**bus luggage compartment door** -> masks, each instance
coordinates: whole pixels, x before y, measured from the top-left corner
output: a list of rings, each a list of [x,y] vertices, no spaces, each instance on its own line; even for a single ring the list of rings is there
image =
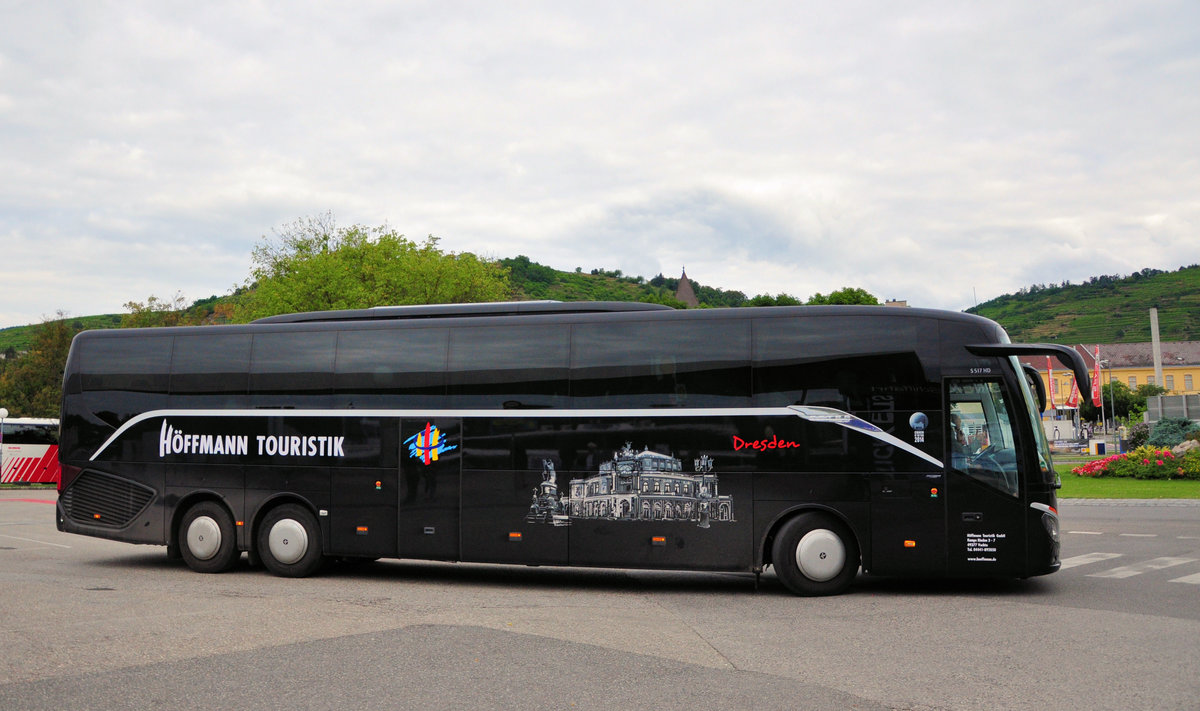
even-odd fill
[[[872,562],[870,572],[874,574],[944,575],[946,571],[946,506],[944,475],[940,473],[889,473],[871,475]]]

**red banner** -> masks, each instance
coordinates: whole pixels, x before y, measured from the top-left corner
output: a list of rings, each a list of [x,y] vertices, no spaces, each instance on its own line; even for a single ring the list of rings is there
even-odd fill
[[[1080,395],[1077,382],[1073,377],[1072,379],[1071,392],[1065,404],[1065,407],[1075,409],[1079,407]]]
[[[1099,346],[1097,345],[1095,349],[1095,369],[1092,380],[1091,387],[1091,395],[1093,406],[1101,407],[1101,378],[1100,369]]]

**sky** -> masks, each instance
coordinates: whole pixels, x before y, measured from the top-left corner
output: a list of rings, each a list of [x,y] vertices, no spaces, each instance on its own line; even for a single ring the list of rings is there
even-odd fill
[[[561,270],[619,269],[628,275],[687,275],[710,287],[806,297],[850,286],[919,306],[960,310],[1026,286],[1200,263],[1200,2],[1118,2],[650,2],[137,2],[0,2],[0,328],[39,322],[61,311],[74,316],[123,312],[126,302],[225,294],[248,280],[254,246],[297,220],[330,213],[339,225],[388,226],[416,241],[435,234],[444,250],[501,258],[523,255]]]

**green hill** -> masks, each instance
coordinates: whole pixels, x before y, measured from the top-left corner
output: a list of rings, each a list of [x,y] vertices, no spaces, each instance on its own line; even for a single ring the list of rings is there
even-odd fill
[[[1016,342],[1142,342],[1150,340],[1149,308],[1157,307],[1161,340],[1200,340],[1200,264],[1170,272],[1148,269],[1124,277],[1105,275],[1091,278],[1082,284],[1038,284],[992,299],[966,311],[998,321]],[[641,301],[684,307],[673,298],[680,280],[659,275],[650,279],[603,270],[564,272],[536,263],[524,255],[499,261],[508,268],[514,299]],[[701,307],[725,307],[801,303],[799,299],[786,295],[749,297],[744,293],[691,282]],[[0,329],[0,353],[20,353],[28,348],[32,325]],[[79,329],[120,327],[122,313],[68,319]],[[199,300],[188,310],[206,316],[232,295]]]
[[[980,304],[966,311],[995,320],[1005,328],[1014,341],[1080,343],[1146,342],[1151,340],[1149,309],[1157,308],[1161,341],[1200,340],[1200,265],[1191,265],[1170,273],[1149,268],[1125,277],[1106,275],[1092,278],[1081,284],[1034,285]]]
[[[517,299],[543,299],[565,301],[636,301],[665,304],[678,308],[686,307],[674,298],[680,279],[665,277],[660,274],[648,280],[641,276],[628,276],[617,270],[594,269],[589,272],[563,272],[532,261],[523,254],[515,258],[499,260],[509,271],[509,279]],[[765,305],[798,304],[803,302],[787,295],[747,297],[743,292],[705,286],[689,279],[701,307],[734,307],[752,305]]]
[[[680,280],[659,275],[650,279],[639,276],[627,276],[618,271],[595,269],[589,271],[562,272],[535,262],[522,255],[499,261],[508,269],[513,300],[604,301],[635,301],[664,304],[677,308],[686,308],[673,297]],[[787,295],[747,297],[743,292],[706,286],[693,281],[692,286],[701,307],[731,307],[753,305],[799,304],[803,302]],[[180,323],[207,323],[222,304],[230,306],[235,296],[227,296],[203,298],[189,306]],[[0,328],[0,353],[21,353],[28,349],[34,325]],[[129,314],[109,314],[68,319],[76,330],[120,327]]]
[[[0,329],[0,354],[7,354],[8,356],[28,350],[32,338],[34,325],[25,325]],[[75,330],[115,328],[120,325],[122,316],[118,314],[102,315],[66,318]]]

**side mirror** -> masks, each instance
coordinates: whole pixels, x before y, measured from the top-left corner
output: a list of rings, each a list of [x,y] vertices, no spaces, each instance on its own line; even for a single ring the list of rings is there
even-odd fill
[[[1047,400],[1046,389],[1039,372],[1033,366],[1026,364],[1022,364],[1022,369],[1031,389],[1036,395],[1039,407],[1039,413],[1045,411],[1047,406]]]

